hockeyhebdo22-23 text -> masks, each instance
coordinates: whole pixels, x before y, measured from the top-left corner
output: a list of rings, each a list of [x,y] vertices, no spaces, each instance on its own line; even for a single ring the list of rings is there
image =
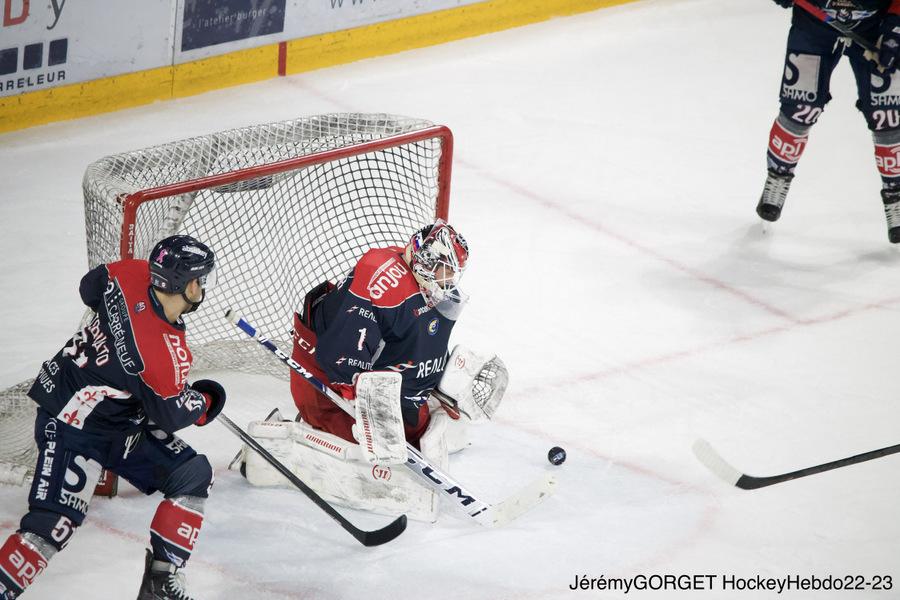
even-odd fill
[[[672,591],[697,591],[722,592],[767,591],[779,594],[807,591],[834,592],[861,591],[885,591],[893,589],[892,575],[788,575],[776,577],[758,575],[742,576],[731,574],[640,574],[629,577],[593,577],[575,574],[573,583],[568,584],[568,589],[574,591],[613,591],[625,594],[647,592]]]

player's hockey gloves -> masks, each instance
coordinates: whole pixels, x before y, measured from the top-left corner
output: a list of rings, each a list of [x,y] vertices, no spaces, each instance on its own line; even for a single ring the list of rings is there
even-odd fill
[[[883,19],[880,26],[880,37],[878,45],[879,49],[878,54],[878,64],[887,72],[892,71],[899,66],[900,58],[900,15],[889,13]]]
[[[791,8],[793,4],[793,0],[773,0],[775,3],[783,8]]]
[[[218,383],[214,381],[205,379],[196,381],[191,385],[191,388],[202,394],[206,402],[206,412],[196,421],[196,425],[201,426],[205,425],[214,420],[222,410],[225,404],[226,398],[226,394],[224,388]]]

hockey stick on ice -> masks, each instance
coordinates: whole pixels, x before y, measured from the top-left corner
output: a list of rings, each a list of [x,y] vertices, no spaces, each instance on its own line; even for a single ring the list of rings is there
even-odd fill
[[[872,43],[839,22],[835,21],[833,17],[829,16],[824,10],[812,4],[807,0],[794,0],[794,5],[798,6],[819,20],[835,29],[843,36],[848,38],[860,46],[864,51],[864,57],[868,60],[878,64],[878,50]]]
[[[540,478],[504,501],[497,504],[490,504],[477,498],[452,477],[433,465],[419,450],[407,443],[408,456],[405,465],[419,477],[420,482],[433,489],[459,509],[484,526],[501,526],[513,520],[533,507],[554,491],[555,481],[553,477]],[[228,310],[224,317],[272,353],[343,410],[352,416],[354,412],[348,401],[343,398],[323,383],[305,368],[283,352],[272,342],[261,334],[249,323],[232,310]]]
[[[217,419],[236,435],[324,511],[336,521],[348,532],[361,543],[368,547],[384,544],[396,538],[405,530],[407,523],[406,515],[402,515],[383,528],[371,531],[361,530],[352,524],[284,465],[274,457],[251,436],[240,428],[224,414],[220,414]]]
[[[900,452],[900,444],[883,448],[822,464],[778,475],[758,477],[744,474],[726,462],[716,450],[705,440],[697,440],[693,446],[693,451],[698,460],[706,466],[712,472],[728,483],[742,489],[749,490],[756,489],[816,474],[875,459]]]

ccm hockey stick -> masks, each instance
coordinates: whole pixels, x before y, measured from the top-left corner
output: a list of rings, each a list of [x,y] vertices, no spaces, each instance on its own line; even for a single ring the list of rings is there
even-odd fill
[[[284,465],[274,457],[251,436],[243,430],[224,414],[220,414],[216,420],[220,421],[231,431],[258,454],[324,511],[336,521],[348,532],[366,547],[377,546],[388,542],[399,536],[405,530],[407,523],[406,515],[402,515],[383,528],[371,531],[361,530],[352,524]]]
[[[824,10],[812,4],[807,0],[794,0],[794,5],[798,6],[810,14],[817,19],[830,26],[860,46],[864,51],[864,57],[873,62],[878,63],[878,50],[872,43],[839,22],[835,21],[833,17],[829,16]]]
[[[423,484],[433,489],[452,504],[480,524],[488,527],[501,526],[513,520],[533,507],[554,491],[555,481],[552,476],[537,479],[516,494],[497,504],[490,504],[479,499],[451,476],[433,465],[420,451],[407,442],[406,446],[408,452],[406,466],[417,475]],[[248,322],[231,309],[224,314],[226,319],[235,325],[272,353],[343,410],[352,416],[354,412],[349,402],[323,383],[305,368],[282,351],[272,342],[261,334]]]
[[[900,452],[900,444],[883,448],[822,464],[778,475],[758,477],[742,473],[726,462],[716,450],[705,440],[697,440],[693,446],[693,451],[698,460],[702,463],[711,471],[729,484],[745,490],[751,490],[769,486],[871,460]]]

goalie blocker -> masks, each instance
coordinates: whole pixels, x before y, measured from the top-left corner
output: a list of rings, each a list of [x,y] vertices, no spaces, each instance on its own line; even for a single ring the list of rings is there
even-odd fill
[[[368,372],[359,374],[354,386],[357,423],[354,427],[354,435],[361,443],[356,444],[300,421],[283,421],[278,414],[265,421],[249,423],[248,431],[258,442],[319,494],[334,504],[387,515],[407,514],[410,519],[432,522],[437,519],[439,501],[436,493],[425,486],[409,470],[396,467],[406,461],[405,441],[399,407],[399,375],[395,373]],[[480,354],[461,346],[455,346],[434,396],[441,402],[430,402],[431,418],[419,441],[421,452],[439,468],[447,469],[449,452],[463,449],[465,443],[465,421],[482,422],[490,419],[500,403],[508,382],[508,372],[499,357]],[[254,453],[245,449],[243,455],[244,473],[249,483],[259,486],[287,485],[286,479]]]

